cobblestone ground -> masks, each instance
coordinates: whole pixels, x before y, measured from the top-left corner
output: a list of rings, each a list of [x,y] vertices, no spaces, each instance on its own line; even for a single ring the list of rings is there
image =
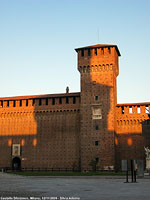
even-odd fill
[[[91,178],[87,177],[78,177],[74,178],[70,177],[61,178],[43,177],[25,177],[16,175],[12,175],[3,173],[0,173],[0,199],[3,200],[9,199],[10,200],[16,200],[20,199],[24,200],[29,199],[40,199],[49,200],[47,199],[56,200],[64,200],[68,199],[73,200],[150,200],[150,179],[139,179],[137,183],[124,183],[124,179],[106,179],[105,177],[101,178],[95,177]]]
[[[22,177],[24,176],[11,175],[4,173],[0,173],[0,197],[29,197],[33,195],[34,196],[39,196],[40,194],[36,192],[29,191],[28,188],[28,183],[27,178]]]

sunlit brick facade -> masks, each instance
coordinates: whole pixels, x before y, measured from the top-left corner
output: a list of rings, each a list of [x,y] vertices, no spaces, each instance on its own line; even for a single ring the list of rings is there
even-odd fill
[[[80,73],[81,81],[81,92],[77,93],[69,93],[68,88],[64,94],[59,94],[24,96],[0,98],[0,168],[28,169],[55,170],[80,170],[84,171],[91,170],[109,170],[120,169],[121,165],[121,160],[126,159],[138,159],[145,160],[144,146],[150,147],[150,127],[149,118],[150,102],[133,104],[117,104],[117,78],[119,71],[118,58],[120,54],[118,47],[115,45],[99,45],[90,46],[76,49],[78,57],[78,69]]]

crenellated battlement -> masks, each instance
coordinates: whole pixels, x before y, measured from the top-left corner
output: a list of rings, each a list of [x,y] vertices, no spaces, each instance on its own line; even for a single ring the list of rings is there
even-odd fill
[[[143,123],[146,124],[150,123],[149,122],[150,106],[150,102],[145,103],[123,104],[118,104],[116,107],[116,133],[119,134],[136,134],[138,133],[142,134],[142,127]]]
[[[0,98],[0,113],[7,112],[11,112],[16,111],[18,112],[24,110],[30,111],[31,110],[62,110],[62,108],[66,110],[69,109],[78,109],[80,104],[80,93],[69,93],[65,94],[66,93],[62,94],[46,95],[40,95],[13,97]]]
[[[150,102],[144,102],[146,103],[142,103],[126,104],[118,104],[116,107],[116,111],[117,115],[134,114],[132,115],[139,114],[149,114],[150,112]]]
[[[78,55],[78,69],[81,73],[82,71],[82,67],[84,72],[85,67],[86,68],[90,69],[94,67],[94,69],[98,69],[99,72],[102,71],[111,69],[111,67],[108,67],[113,65],[117,77],[118,73],[119,75],[118,62],[118,56],[120,56],[120,53],[117,46],[115,45],[110,45],[96,44],[98,45],[89,46],[76,49],[75,50],[77,51]]]

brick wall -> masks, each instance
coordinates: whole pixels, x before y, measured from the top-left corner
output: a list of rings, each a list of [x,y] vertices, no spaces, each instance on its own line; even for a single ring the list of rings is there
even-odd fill
[[[81,102],[80,106],[81,120],[80,128],[81,148],[81,167],[82,171],[92,169],[91,163],[97,162],[97,169],[114,169],[114,130],[115,118],[116,94],[116,78],[118,74],[118,55],[120,55],[117,51],[117,46],[93,46],[80,48],[76,50],[78,54],[78,69],[81,74]],[[96,112],[100,112],[99,114],[95,115]]]
[[[150,103],[139,103],[135,104],[118,104],[116,108],[116,136],[115,140],[116,150],[116,166],[119,168],[121,165],[121,160],[126,159],[130,160],[131,159],[140,160],[144,160],[145,158],[144,146],[149,147],[150,149],[150,140],[149,133],[150,129],[149,118]]]
[[[0,152],[1,155],[0,160],[0,167],[11,167],[13,158],[12,153],[12,144],[21,144],[21,154],[20,156],[22,168],[39,168],[68,169],[79,168],[79,134],[80,114],[79,116],[80,94],[78,93],[74,94],[68,93],[69,94],[57,95],[51,95],[45,98],[41,96],[37,98],[31,97],[25,97],[26,99],[22,97],[18,98],[6,98],[0,100],[1,105],[0,112],[0,147],[1,145]]]
[[[65,94],[38,95],[19,97],[14,97],[0,98],[0,167],[11,167],[13,159],[16,157],[14,154],[14,145],[19,145],[21,154],[17,156],[21,160],[21,168],[60,169],[76,169],[84,171],[88,170],[92,170],[96,167],[97,170],[106,169],[121,169],[121,159],[145,159],[144,145],[150,148],[150,103],[117,104],[117,77],[119,73],[118,57],[121,55],[116,45],[97,45],[85,47],[76,49],[78,56],[78,67],[81,77],[81,93],[68,93],[67,89]]]

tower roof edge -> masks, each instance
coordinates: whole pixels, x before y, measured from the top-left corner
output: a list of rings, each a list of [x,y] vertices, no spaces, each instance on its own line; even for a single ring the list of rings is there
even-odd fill
[[[77,48],[74,50],[77,52],[82,49],[87,49],[100,48],[111,47],[115,47],[116,50],[118,54],[118,56],[121,56],[120,52],[117,46],[118,45],[106,44],[98,44],[94,45],[88,46]]]

